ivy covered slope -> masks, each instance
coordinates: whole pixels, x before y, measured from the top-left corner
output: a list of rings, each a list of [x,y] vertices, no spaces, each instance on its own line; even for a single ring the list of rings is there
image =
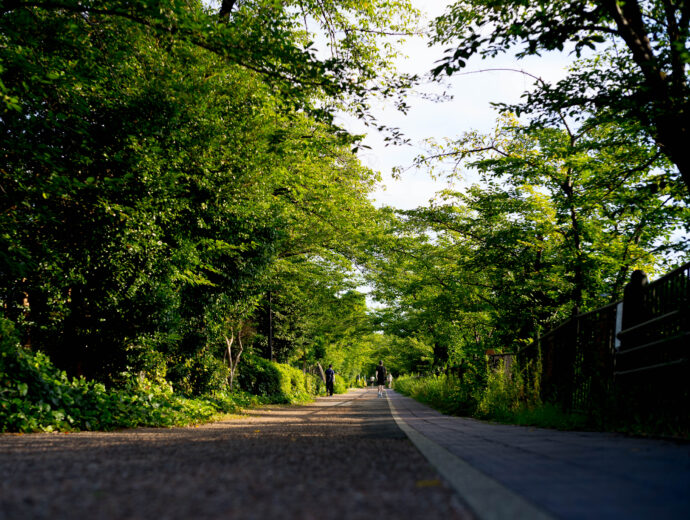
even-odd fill
[[[360,165],[352,151],[358,141],[331,124],[333,109],[365,111],[369,93],[388,95],[407,81],[390,73],[391,53],[378,51],[377,34],[405,31],[414,15],[403,2],[276,2],[265,0],[224,3],[220,10],[174,0],[152,3],[91,2],[3,3],[0,12],[0,92],[2,96],[0,150],[0,311],[3,316],[2,429],[99,428],[138,424],[171,424],[206,417],[242,402],[230,369],[239,358],[235,378],[243,388],[286,402],[318,391],[310,375],[351,334],[369,334],[371,327],[350,266],[361,259],[363,237],[379,228],[379,217],[367,199],[377,175]],[[272,357],[285,364],[267,388],[251,385],[247,372],[262,366],[259,357]],[[331,30],[330,49],[314,50],[314,36],[303,20]],[[217,396],[195,401],[180,401],[181,396]],[[344,376],[355,375],[357,367],[350,366]],[[367,30],[351,32],[351,23]],[[299,366],[300,376],[286,365]]]
[[[63,371],[57,369],[46,355],[40,352],[32,352],[18,346],[15,332],[8,320],[2,320],[0,324],[3,334],[0,348],[0,431],[21,432],[45,431],[100,430],[141,426],[184,426],[219,418],[226,414],[241,412],[245,407],[266,403],[289,403],[306,401],[323,390],[320,380],[289,365],[272,362],[257,358],[250,361],[241,371],[243,386],[251,391],[236,391],[232,393],[218,391],[202,396],[187,397],[173,391],[172,385],[160,382],[154,383],[140,376],[132,378],[123,385],[109,389],[102,383],[79,378],[71,378]]]
[[[174,394],[169,386],[157,385],[145,380],[134,379],[117,389],[107,390],[104,384],[82,378],[69,378],[64,371],[58,370],[44,353],[29,351],[18,346],[10,323],[4,319],[0,324],[3,334],[0,351],[0,431],[13,432],[91,430],[106,430],[123,427],[188,425],[218,417],[222,414],[238,412],[241,408],[252,404],[252,396],[239,394],[230,396],[219,393],[201,398],[185,398]]]

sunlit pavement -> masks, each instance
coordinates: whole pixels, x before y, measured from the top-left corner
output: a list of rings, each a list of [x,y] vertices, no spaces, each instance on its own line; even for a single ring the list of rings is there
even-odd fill
[[[388,390],[387,395],[393,410],[407,426],[441,449],[436,457],[453,472],[452,458],[462,470],[455,471],[462,485],[473,489],[458,489],[459,493],[481,518],[506,518],[506,511],[499,502],[521,497],[534,514],[542,512],[558,518],[573,519],[690,519],[690,444],[651,439],[633,438],[610,433],[568,432],[535,428],[493,424],[472,419],[445,416],[409,398]],[[483,491],[491,496],[471,496]],[[470,478],[463,471],[474,472]],[[484,477],[480,486],[474,483]],[[524,517],[534,516],[526,512]]]

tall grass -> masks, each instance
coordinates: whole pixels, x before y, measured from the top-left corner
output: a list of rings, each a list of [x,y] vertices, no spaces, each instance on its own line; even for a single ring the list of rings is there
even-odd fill
[[[472,415],[476,409],[477,404],[470,385],[465,384],[459,377],[443,375],[422,376],[404,375],[397,378],[394,383],[394,389],[447,414],[458,415]]]
[[[447,375],[416,376],[412,375],[402,376],[395,381],[395,389],[404,394],[447,414],[472,417],[511,424],[526,425],[564,429],[579,429],[588,427],[587,417],[579,414],[567,414],[555,405],[543,402],[540,397],[538,369],[534,370],[530,366],[522,370],[506,371],[502,365],[495,369],[490,369],[485,380]]]

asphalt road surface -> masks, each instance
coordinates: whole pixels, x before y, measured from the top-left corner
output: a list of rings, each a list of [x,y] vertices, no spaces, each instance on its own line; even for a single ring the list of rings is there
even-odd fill
[[[392,418],[387,399],[378,399],[375,390],[359,390],[318,400],[307,406],[274,406],[250,412],[249,417],[190,428],[128,430],[106,433],[0,435],[0,519],[85,519],[94,520],[127,519],[376,519],[420,518],[467,519],[474,515],[411,443]]]
[[[446,416],[388,389],[386,399],[379,399],[374,388],[319,399],[307,406],[275,406],[253,411],[245,418],[219,422],[195,428],[141,429],[107,433],[0,435],[0,519],[289,519],[460,519],[501,520],[690,519],[690,443],[635,438],[605,433],[560,431],[494,424],[472,419]]]

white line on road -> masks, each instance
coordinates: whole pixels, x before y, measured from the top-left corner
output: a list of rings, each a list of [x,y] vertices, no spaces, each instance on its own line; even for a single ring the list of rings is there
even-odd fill
[[[551,520],[553,517],[543,511],[458,457],[409,426],[398,414],[386,391],[386,397],[393,417],[398,425],[418,449],[437,470],[449,483],[480,520]]]

